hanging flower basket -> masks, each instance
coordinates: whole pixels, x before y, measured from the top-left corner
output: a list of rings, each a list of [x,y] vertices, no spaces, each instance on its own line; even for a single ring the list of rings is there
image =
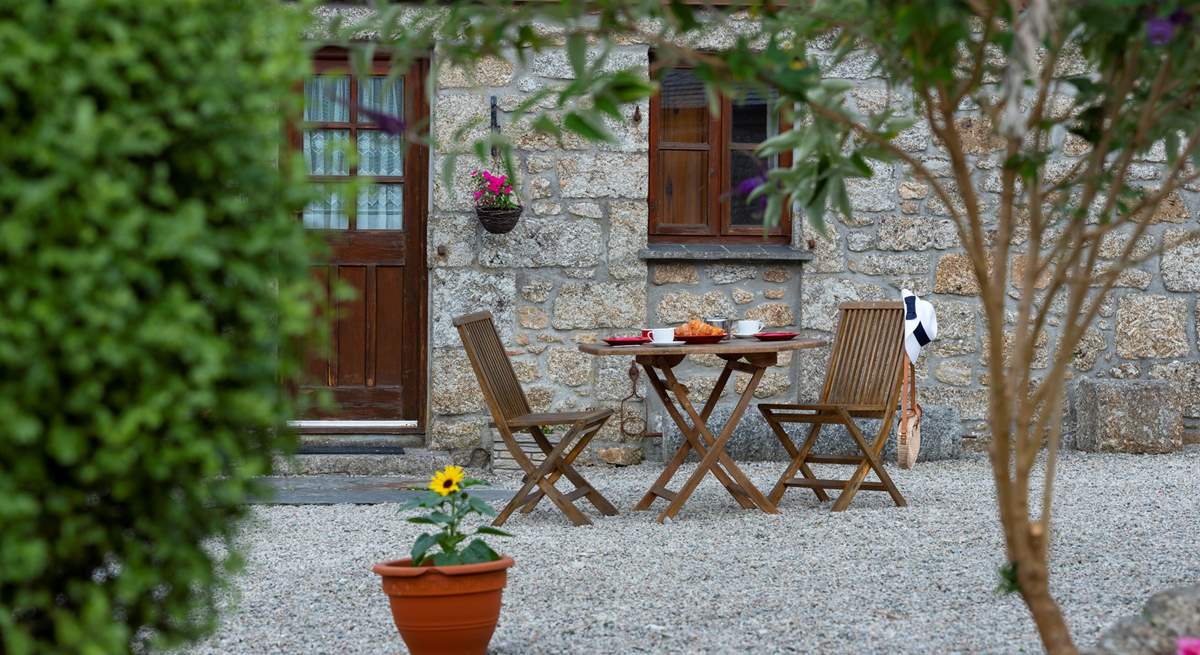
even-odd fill
[[[519,205],[510,180],[504,175],[497,175],[485,170],[475,170],[470,174],[475,183],[473,198],[476,215],[487,231],[496,234],[508,233],[514,228],[524,208]]]
[[[523,211],[523,207],[519,206],[515,208],[495,208],[475,207],[476,215],[485,229],[489,232],[495,234],[502,234],[510,232],[516,225]]]

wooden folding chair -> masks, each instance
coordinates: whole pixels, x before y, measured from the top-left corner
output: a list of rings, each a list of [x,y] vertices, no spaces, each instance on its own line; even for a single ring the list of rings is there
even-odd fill
[[[517,508],[523,508],[523,513],[531,512],[543,497],[548,498],[576,525],[587,525],[592,523],[573,503],[584,497],[603,515],[614,516],[618,511],[571,466],[614,411],[610,409],[555,413],[531,413],[526,397],[518,381],[488,311],[456,317],[454,321],[497,429],[514,459],[525,472],[522,487],[493,521],[494,526],[501,526]],[[529,432],[546,457],[540,466],[534,464],[514,438],[513,430]],[[555,445],[550,442],[541,428],[552,425],[569,425],[567,432]],[[562,476],[574,483],[575,490],[564,494],[554,486]]]
[[[902,367],[904,312],[901,302],[862,302],[841,304],[839,325],[819,402],[814,404],[761,404],[759,409],[791,457],[791,462],[767,497],[777,505],[788,487],[810,487],[822,502],[829,499],[824,489],[841,489],[832,511],[844,511],[859,490],[888,491],[897,506],[906,506],[905,501],[881,463],[881,453],[891,430],[899,398]],[[862,455],[851,456],[816,456],[810,454],[823,424],[843,424]],[[845,480],[817,479],[809,464],[832,464],[857,466],[850,478]],[[786,423],[812,424],[807,438],[798,449],[782,426]],[[855,422],[856,417],[881,419],[879,432],[868,442]],[[880,478],[878,482],[863,481],[871,470]]]

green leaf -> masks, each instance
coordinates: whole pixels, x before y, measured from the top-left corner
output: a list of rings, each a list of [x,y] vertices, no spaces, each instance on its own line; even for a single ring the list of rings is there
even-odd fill
[[[598,95],[594,97],[595,108],[617,120],[622,120],[623,118],[617,103],[613,98],[605,95]]]
[[[764,227],[772,227],[778,225],[782,214],[782,196],[777,193],[773,193],[768,196],[767,205],[764,214]]]
[[[1173,166],[1178,159],[1180,148],[1180,136],[1177,130],[1172,129],[1167,132],[1164,138],[1164,142],[1168,164]]]
[[[370,75],[372,70],[372,63],[376,47],[376,43],[372,41],[362,41],[357,43],[350,51],[351,63],[356,75],[360,77],[366,77]]]
[[[576,78],[581,78],[585,77],[587,65],[587,37],[581,32],[574,32],[567,37],[567,52],[569,61]]]
[[[536,117],[531,124],[532,128],[537,132],[550,135],[557,137],[561,136],[562,132],[558,125],[546,115],[543,114]]]
[[[432,558],[432,564],[436,566],[454,566],[466,563],[458,553],[454,552],[443,552],[435,554]]]
[[[453,183],[457,162],[457,152],[449,151],[444,154],[441,173],[442,183],[446,188],[454,188]]]
[[[461,556],[462,562],[468,564],[488,562],[498,560],[500,556],[481,539],[474,539],[463,551]]]
[[[1007,595],[1019,592],[1021,588],[1017,573],[1018,567],[1016,561],[1010,561],[998,568],[998,576],[999,580],[994,592],[997,595]]]
[[[700,26],[691,7],[680,0],[671,0],[669,7],[672,15],[675,19],[680,31],[685,32],[691,31]]]
[[[756,147],[755,154],[760,157],[765,157],[781,153],[795,149],[800,142],[806,137],[805,133],[793,129],[782,132],[763,141]],[[796,159],[802,159],[799,155]]]
[[[843,216],[849,221],[853,218],[853,211],[846,187],[843,179],[839,177],[833,180],[833,189],[832,189],[834,200]],[[828,239],[829,235],[823,232],[822,235]],[[821,227],[828,227],[823,225]]]
[[[635,102],[650,97],[657,92],[658,86],[635,73],[627,70],[622,70],[614,73],[607,86],[619,102],[626,103]]]
[[[431,521],[437,524],[450,524],[454,519],[448,514],[438,511],[429,513],[428,517]]]
[[[705,87],[705,94],[708,107],[709,115],[714,117],[719,115],[722,102],[721,96],[717,90],[711,86],[707,85]]]
[[[871,167],[865,160],[860,152],[855,152],[850,155],[849,161],[855,170],[861,177],[870,178],[874,176],[874,171]]]
[[[487,516],[494,516],[496,513],[492,506],[481,499],[474,497],[468,497],[469,506],[474,511]]]
[[[486,534],[498,536],[511,537],[515,535],[491,526],[481,526],[476,531],[477,534]]]
[[[614,141],[613,137],[603,125],[589,116],[577,111],[569,111],[563,119],[563,126],[590,141]]]
[[[473,143],[473,147],[476,157],[482,162],[488,162],[490,158],[490,148],[487,140],[478,140]]]
[[[428,550],[437,543],[436,536],[426,533],[419,536],[411,549],[410,554],[414,566],[421,564]]]
[[[418,516],[416,517],[411,517],[407,519],[406,518],[407,522],[415,524],[433,525],[437,525],[439,524],[430,517],[422,516]]]
[[[487,481],[479,479],[473,478],[465,478],[460,484],[461,487],[466,488],[478,486],[484,486],[488,484]]]

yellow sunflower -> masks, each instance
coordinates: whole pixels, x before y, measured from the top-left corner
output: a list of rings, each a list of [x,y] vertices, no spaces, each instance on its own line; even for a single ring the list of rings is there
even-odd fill
[[[460,489],[459,484],[464,478],[464,473],[462,468],[454,465],[447,465],[444,469],[434,474],[429,484],[429,489],[436,492],[441,495],[445,496]]]

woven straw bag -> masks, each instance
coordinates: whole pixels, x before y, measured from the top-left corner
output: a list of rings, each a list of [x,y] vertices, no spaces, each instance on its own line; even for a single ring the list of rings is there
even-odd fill
[[[916,463],[920,448],[920,424],[922,409],[916,401],[916,388],[914,367],[912,363],[906,359],[903,366],[903,373],[901,393],[901,413],[898,431],[897,458],[899,464],[902,469],[910,469]]]

